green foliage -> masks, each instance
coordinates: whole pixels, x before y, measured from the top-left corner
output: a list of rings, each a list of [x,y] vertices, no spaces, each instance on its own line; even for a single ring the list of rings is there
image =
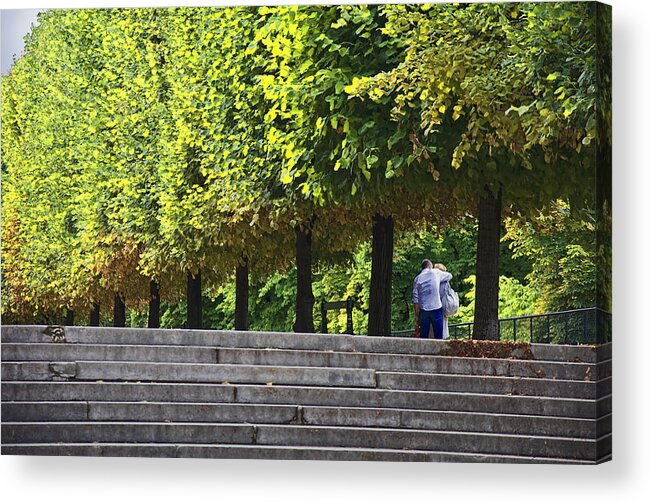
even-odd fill
[[[539,214],[532,222],[521,219],[506,219],[507,237],[510,241],[514,256],[528,258],[532,263],[532,270],[526,277],[532,289],[540,294],[535,306],[537,312],[557,311],[595,306],[596,300],[596,274],[595,257],[596,243],[594,214],[590,212],[572,214],[568,204],[560,200],[551,205],[547,212]]]
[[[362,99],[391,104],[395,123],[417,120],[412,134],[425,149],[440,149],[442,138],[453,141],[450,164],[440,168],[442,184],[451,188],[453,197],[461,208],[475,207],[478,193],[487,185],[496,190],[502,186],[507,207],[514,205],[521,211],[535,210],[555,196],[566,195],[577,208],[592,195],[595,167],[594,139],[597,131],[595,116],[596,40],[595,31],[596,5],[585,2],[572,3],[531,3],[387,5],[381,9],[387,20],[382,30],[385,35],[401,40],[404,45],[404,60],[393,69],[356,80],[349,91]]]
[[[162,324],[179,325],[187,271],[201,270],[210,300],[204,319],[213,328],[231,324],[234,295],[231,274],[243,258],[252,258],[251,328],[292,330],[295,288],[292,264],[295,229],[314,221],[313,246],[318,268],[314,278],[317,319],[320,299],[356,298],[355,332],[365,331],[370,271],[369,234],[373,214],[393,215],[399,237],[394,258],[393,327],[412,327],[411,283],[424,256],[448,266],[463,297],[473,288],[459,281],[473,275],[476,234],[473,217],[478,195],[487,187],[503,187],[511,223],[503,246],[515,250],[501,263],[506,298],[529,300],[529,288],[541,293],[540,306],[576,306],[591,302],[589,280],[594,274],[594,248],[585,236],[595,231],[554,210],[529,225],[514,219],[534,215],[553,199],[563,195],[577,212],[593,194],[596,80],[604,81],[595,52],[595,7],[590,3],[552,4],[373,5],[150,9],[75,9],[47,11],[27,41],[25,54],[2,82],[2,192],[3,312],[21,320],[61,315],[67,307],[86,314],[92,302],[101,302],[104,314],[118,291],[133,310],[132,324],[137,324],[148,300],[148,281],[156,279],[167,302]],[[560,219],[564,227],[542,244],[532,230],[550,226],[549,218]],[[333,312],[330,326],[342,331],[346,318]],[[515,301],[506,303],[508,310],[518,311]],[[600,113],[606,114],[602,95]]]
[[[498,314],[499,318],[506,318],[533,314],[536,307],[539,293],[534,286],[522,284],[518,279],[500,275],[499,295]],[[470,288],[460,297],[461,305],[458,314],[450,320],[450,323],[461,323],[472,322],[474,316],[475,294],[475,288],[476,280],[475,275],[471,275],[463,281]]]
[[[348,221],[368,222],[373,214],[379,212],[412,225],[416,221],[426,218],[441,222],[456,215],[452,204],[440,204],[447,192],[436,185],[435,150],[426,152],[409,137],[409,125],[391,122],[389,105],[355,98],[349,94],[350,84],[360,78],[388,70],[402,60],[401,42],[385,35],[381,28],[385,21],[379,6],[315,6],[261,9],[268,22],[260,33],[267,47],[267,74],[260,78],[268,102],[270,147],[282,160],[280,182],[300,199],[307,199],[318,205],[350,209]],[[412,156],[404,153],[411,148]]]
[[[78,224],[78,215],[84,210],[73,202],[82,200],[83,188],[77,174],[84,169],[85,160],[76,147],[86,134],[77,113],[89,97],[83,88],[90,80],[92,65],[86,50],[95,43],[92,26],[85,26],[74,16],[62,11],[52,11],[39,17],[43,27],[30,35],[27,42],[26,55],[16,62],[9,78],[3,78],[2,141],[3,164],[8,168],[3,181],[3,304],[16,314],[28,315],[46,311],[58,311],[74,302],[76,295],[66,287],[93,282],[82,266],[89,260],[80,235],[85,231]],[[68,71],[58,71],[63,63]]]

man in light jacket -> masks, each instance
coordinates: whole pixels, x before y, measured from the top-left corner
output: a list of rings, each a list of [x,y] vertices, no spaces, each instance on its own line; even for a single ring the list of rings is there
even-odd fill
[[[428,338],[431,325],[434,330],[434,339],[443,339],[443,319],[442,306],[440,294],[440,286],[441,282],[449,282],[453,276],[448,272],[433,268],[432,262],[426,259],[422,264],[422,272],[415,278],[413,286],[413,299],[416,324],[416,336],[422,338]]]

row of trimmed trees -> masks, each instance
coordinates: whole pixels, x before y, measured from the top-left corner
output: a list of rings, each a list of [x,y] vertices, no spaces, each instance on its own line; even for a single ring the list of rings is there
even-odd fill
[[[451,224],[468,213],[479,218],[475,338],[496,339],[500,226],[504,212],[527,214],[562,196],[575,208],[594,207],[595,151],[598,124],[594,79],[610,65],[595,49],[601,6],[586,4],[470,5],[328,6],[89,10],[54,10],[42,14],[21,58],[3,81],[2,137],[3,173],[3,311],[20,318],[39,312],[76,312],[92,310],[91,323],[99,323],[99,307],[114,305],[114,325],[125,324],[125,302],[137,309],[149,308],[149,327],[159,326],[161,294],[171,301],[187,296],[187,327],[201,327],[201,291],[236,276],[235,328],[247,329],[249,275],[297,267],[296,332],[313,332],[312,261],[352,248],[372,235],[372,264],[368,334],[390,335],[391,282],[394,232],[428,223]]]

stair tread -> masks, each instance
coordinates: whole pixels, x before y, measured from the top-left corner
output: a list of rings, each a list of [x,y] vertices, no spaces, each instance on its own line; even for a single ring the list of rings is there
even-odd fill
[[[97,343],[72,342],[60,343],[44,341],[3,341],[2,346],[7,348],[23,346],[44,346],[74,349],[79,348],[98,348],[102,347],[117,348],[132,348],[191,349],[239,351],[266,351],[274,353],[320,354],[337,354],[362,356],[419,358],[441,360],[466,360],[488,362],[511,362],[545,364],[551,364],[561,366],[583,367],[595,364],[588,362],[564,362],[552,360],[526,359],[488,357],[458,356],[453,355],[394,352],[348,350],[272,347],[249,347],[239,346],[187,344],[175,342],[165,344],[157,343],[137,343],[129,344],[113,342]],[[612,362],[611,358],[599,362],[603,363]],[[387,339],[385,336],[377,339]]]
[[[322,366],[233,363],[199,362],[162,362],[140,361],[110,360],[95,360],[80,359],[65,361],[39,360],[21,361],[2,361],[3,364],[43,365],[57,363],[91,365],[122,365],[129,368],[139,367],[144,368],[165,367],[221,369],[236,369],[281,370],[342,371],[362,374],[369,371],[384,376],[406,376],[412,378],[424,377],[431,378],[437,377],[454,378],[463,380],[476,379],[490,381],[523,381],[542,382],[549,381],[559,384],[565,383],[582,384],[593,387],[596,383],[610,381],[610,377],[589,381],[582,379],[568,379],[541,377],[501,375],[486,375],[466,373],[449,373],[402,370],[386,370],[375,368]],[[176,383],[185,383],[182,381],[170,380]]]
[[[510,434],[483,432],[473,432],[427,429],[390,428],[369,426],[307,425],[276,424],[260,423],[228,422],[178,422],[156,421],[57,421],[35,422],[30,421],[26,422],[2,422],[3,427],[8,428],[15,426],[38,426],[42,427],[46,425],[57,426],[90,426],[95,427],[108,426],[164,426],[169,428],[194,426],[222,428],[248,427],[290,430],[300,430],[315,431],[320,430],[337,432],[350,431],[357,432],[368,431],[380,433],[427,434],[459,437],[463,436],[482,437],[495,437],[507,439],[520,439],[565,441],[595,443],[600,439],[593,439],[556,436],[545,436],[526,434]],[[600,437],[606,439],[609,434]]]
[[[112,341],[124,344],[141,344],[144,340],[168,343],[181,342],[185,344],[210,341],[209,346],[221,346],[220,342],[226,337],[231,344],[236,340],[238,345],[253,348],[287,347],[300,349],[325,349],[364,350],[374,352],[380,351],[384,348],[400,348],[400,353],[434,355],[439,354],[447,348],[446,340],[388,337],[321,334],[306,334],[298,338],[292,333],[248,331],[174,329],[117,328],[107,327],[84,327],[76,326],[65,328],[67,341]],[[581,361],[595,362],[597,358],[596,345],[556,345],[551,349],[549,344],[525,344],[533,353],[534,361],[537,354],[555,357],[548,360],[559,360],[556,356],[557,349],[564,347]],[[2,333],[2,341],[7,342],[19,340],[52,341],[43,332],[46,326],[4,326]],[[607,345],[602,345],[606,350],[611,348]],[[516,351],[514,355],[521,355],[521,351]],[[276,342],[271,346],[268,342]]]
[[[457,414],[489,416],[499,418],[508,418],[512,417],[523,418],[542,418],[585,421],[595,421],[599,418],[572,418],[548,415],[508,414],[476,411],[423,409],[382,406],[375,407],[371,406],[342,406],[312,405],[292,403],[251,403],[229,402],[204,402],[182,401],[114,401],[92,400],[78,399],[80,400],[3,400],[2,405],[23,404],[46,404],[55,405],[84,403],[106,405],[148,405],[214,407],[230,406],[253,407],[302,407],[312,409],[331,409],[336,408],[345,410],[384,411],[394,411],[450,414]],[[605,414],[601,418],[613,415]]]
[[[110,447],[123,448],[146,447],[158,448],[163,447],[196,449],[200,448],[217,449],[233,449],[238,451],[238,458],[248,452],[261,450],[275,452],[289,451],[294,452],[330,452],[346,454],[367,453],[441,455],[467,460],[489,458],[506,462],[533,462],[537,461],[545,463],[563,464],[567,463],[574,464],[590,464],[595,462],[575,459],[537,456],[525,456],[482,453],[467,453],[436,450],[421,450],[378,448],[346,447],[291,445],[284,446],[256,444],[205,444],[199,443],[195,444],[179,443],[103,443],[27,443],[23,444],[9,443],[3,443],[2,448],[9,448],[50,447],[54,448],[69,447],[84,447],[93,448]]]
[[[59,381],[43,380],[3,380],[2,384],[13,385],[43,385],[64,387],[69,386],[87,386],[92,385],[117,386],[176,387],[234,387],[249,390],[254,389],[296,390],[319,391],[327,391],[331,393],[344,392],[407,394],[427,395],[438,396],[444,395],[507,398],[514,400],[536,400],[585,403],[590,404],[594,403],[595,399],[517,395],[448,391],[399,389],[353,387],[347,386],[301,385],[293,385],[277,384],[267,385],[247,383],[182,382],[178,381],[170,382],[143,381],[137,380],[96,380]],[[612,396],[610,394],[599,398],[604,399]]]

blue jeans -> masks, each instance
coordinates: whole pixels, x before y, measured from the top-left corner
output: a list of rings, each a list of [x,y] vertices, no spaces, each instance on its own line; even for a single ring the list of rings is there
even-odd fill
[[[430,324],[434,327],[434,339],[443,339],[443,317],[442,308],[435,310],[431,310],[431,311],[420,309],[419,316],[420,334],[420,338],[428,338],[429,334]]]

